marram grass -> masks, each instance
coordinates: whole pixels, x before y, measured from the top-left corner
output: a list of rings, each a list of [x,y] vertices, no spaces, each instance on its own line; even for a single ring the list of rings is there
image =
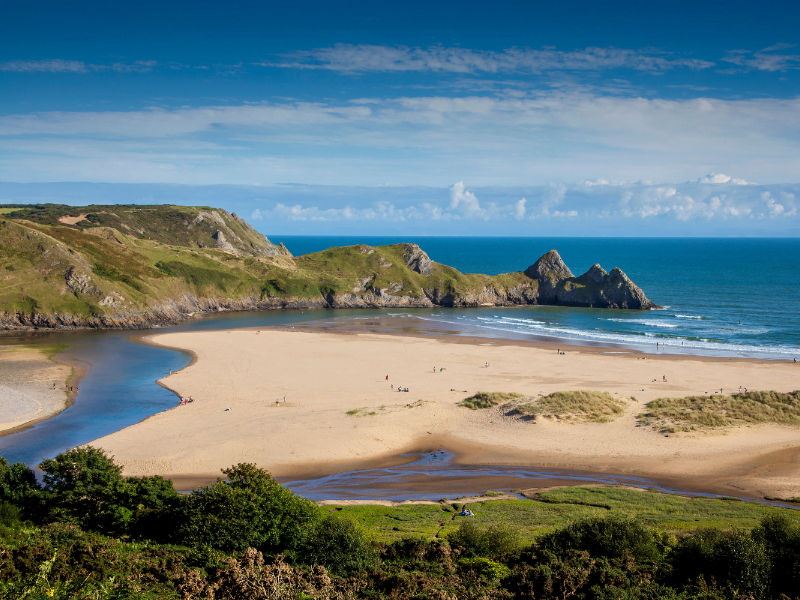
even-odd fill
[[[720,428],[763,423],[771,423],[789,425],[800,425],[800,391],[785,393],[770,391],[753,391],[729,396],[719,394],[678,398],[659,398],[648,403],[646,412],[639,415],[640,423],[666,433]]]
[[[624,413],[626,404],[625,400],[605,392],[582,390],[574,391],[558,391],[534,400],[529,403],[518,405],[516,409],[517,413],[527,416],[549,418],[561,421],[576,422],[606,422],[611,421]]]
[[[477,393],[461,402],[461,406],[463,406],[474,410],[479,409],[489,408],[510,400],[515,400],[524,396],[518,393],[488,392],[477,392]]]

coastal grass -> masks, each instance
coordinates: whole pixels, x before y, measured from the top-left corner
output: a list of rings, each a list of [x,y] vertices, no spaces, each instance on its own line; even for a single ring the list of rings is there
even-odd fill
[[[517,399],[522,398],[523,394],[514,393],[492,392],[477,392],[477,393],[463,400],[460,405],[473,410],[489,408],[504,402]]]
[[[787,425],[800,425],[800,391],[785,393],[773,391],[751,391],[728,396],[720,394],[705,396],[692,396],[680,398],[662,398],[654,400],[647,404],[647,412],[639,415],[639,423],[665,433],[669,433],[721,428],[764,423],[771,423]]]
[[[509,525],[519,530],[523,541],[529,543],[561,526],[584,518],[614,516],[640,519],[645,524],[670,533],[680,534],[707,528],[730,530],[749,530],[758,525],[763,516],[782,515],[800,525],[800,512],[768,504],[730,499],[686,496],[622,487],[590,487],[569,487],[540,492],[531,499],[474,501],[444,500],[434,504],[407,504],[394,507],[371,505],[327,505],[322,509],[355,520],[367,530],[375,542],[388,543],[410,537],[430,539],[443,538],[455,531],[463,518],[457,515],[465,506],[475,513],[474,521],[482,526]]]
[[[535,419],[540,417],[572,422],[608,422],[623,414],[625,409],[625,401],[606,392],[577,390],[575,391],[559,391],[539,398],[529,403],[519,405],[515,407],[517,413],[525,416],[529,416]]]

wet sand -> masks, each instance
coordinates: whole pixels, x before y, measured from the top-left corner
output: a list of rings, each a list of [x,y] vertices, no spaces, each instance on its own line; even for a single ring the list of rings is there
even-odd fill
[[[66,389],[67,381],[73,374],[73,367],[47,356],[47,352],[36,348],[16,345],[0,347],[0,436],[9,435],[43,420],[53,417],[70,405],[72,398]]]
[[[415,450],[445,449],[454,452],[460,464],[526,465],[647,477],[680,489],[753,497],[800,496],[800,428],[766,425],[721,431],[666,436],[636,423],[645,403],[658,397],[735,391],[740,387],[789,391],[798,388],[799,365],[774,361],[645,355],[611,349],[571,347],[565,355],[557,354],[555,345],[473,338],[433,337],[315,332],[289,328],[180,333],[145,336],[154,343],[187,350],[197,355],[194,364],[160,381],[163,385],[197,401],[175,408],[92,443],[112,453],[129,475],[158,474],[173,477],[180,488],[213,480],[221,469],[239,462],[255,462],[283,480],[298,479],[405,460],[398,455]],[[575,388],[605,391],[627,399],[626,413],[614,422],[575,424],[524,420],[499,408],[471,412],[457,403],[477,391],[518,392],[530,396]],[[408,387],[409,393],[392,391],[391,386]]]

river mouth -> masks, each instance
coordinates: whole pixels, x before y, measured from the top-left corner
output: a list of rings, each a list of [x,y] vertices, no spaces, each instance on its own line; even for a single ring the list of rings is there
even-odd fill
[[[156,385],[156,380],[189,364],[192,355],[179,350],[138,343],[143,331],[79,331],[7,335],[7,343],[69,343],[63,356],[87,366],[87,376],[79,383],[80,392],[75,404],[55,417],[37,424],[25,431],[0,438],[0,455],[12,462],[24,462],[33,467],[42,460],[140,422],[148,417],[177,406],[175,393]],[[642,477],[532,467],[458,464],[447,451],[403,457],[404,465],[362,469],[350,464],[350,470],[317,478],[281,480],[292,490],[311,499],[358,500],[376,499],[401,500],[437,499],[484,493],[490,490],[514,490],[569,485],[623,485],[698,495],[711,489],[694,486],[691,492]],[[465,343],[504,344],[524,341],[548,344],[556,341],[515,333],[499,337],[495,331],[477,328],[468,323],[452,323],[423,319],[431,311],[320,310],[316,311],[271,311],[267,313],[235,313],[207,318],[149,332],[197,331],[263,327],[294,327],[348,333],[381,333],[419,337],[438,336]],[[592,351],[620,353],[638,351],[630,347],[596,346]],[[518,315],[521,311],[509,308],[507,315]],[[586,351],[593,345],[583,343]]]

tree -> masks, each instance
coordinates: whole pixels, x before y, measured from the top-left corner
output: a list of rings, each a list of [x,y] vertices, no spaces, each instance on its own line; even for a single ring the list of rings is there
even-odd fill
[[[21,507],[24,504],[29,504],[32,497],[36,496],[41,491],[39,485],[33,472],[28,466],[23,463],[15,463],[10,466],[4,458],[0,457],[0,501],[4,501]]]
[[[103,450],[91,447],[73,449],[41,463],[40,468],[45,472],[44,491],[47,517],[51,520],[76,523],[83,528],[116,535],[136,535],[142,537],[165,538],[169,533],[168,524],[180,500],[171,482],[160,477],[122,478],[120,467]]]
[[[249,547],[268,552],[273,552],[295,547],[303,538],[311,525],[319,519],[319,509],[311,502],[295,495],[272,478],[268,472],[248,463],[241,463],[223,471],[228,481],[219,478],[215,483],[197,490],[182,504],[183,519],[179,542],[190,545],[206,544],[214,548],[229,552],[240,552]]]

